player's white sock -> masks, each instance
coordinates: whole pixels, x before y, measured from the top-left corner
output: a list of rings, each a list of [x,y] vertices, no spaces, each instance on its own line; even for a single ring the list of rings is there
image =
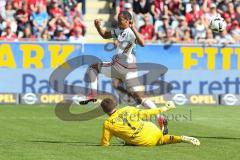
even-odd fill
[[[98,83],[98,74],[96,70],[92,68],[90,68],[87,72],[85,76],[85,80],[88,84],[92,91],[91,90],[91,94],[95,94],[97,93]]]
[[[91,81],[90,86],[93,91],[93,93],[97,93],[98,83],[97,78],[92,82]]]

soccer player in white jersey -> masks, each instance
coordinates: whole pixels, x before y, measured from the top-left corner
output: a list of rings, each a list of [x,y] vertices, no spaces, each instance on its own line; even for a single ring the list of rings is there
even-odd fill
[[[101,73],[107,76],[112,78],[114,83],[113,83],[115,88],[118,89],[118,83],[124,83],[126,87],[126,92],[130,95],[135,99],[137,103],[142,105],[146,108],[157,108],[157,106],[149,99],[143,97],[142,87],[138,80],[133,81],[132,79],[138,77],[136,63],[136,59],[134,54],[131,53],[136,44],[138,44],[143,47],[144,45],[144,41],[140,34],[135,27],[133,23],[131,14],[127,11],[121,11],[118,16],[118,29],[109,30],[101,27],[101,20],[95,19],[95,26],[99,34],[105,39],[114,38],[117,42],[116,54],[111,62],[106,62],[94,64],[89,67],[85,77],[90,84],[92,91],[85,97],[80,102],[80,104],[86,104],[92,101],[92,102],[96,101],[97,89],[97,74]],[[164,134],[167,134],[168,130],[167,129],[167,121],[163,117],[159,115],[157,120]]]

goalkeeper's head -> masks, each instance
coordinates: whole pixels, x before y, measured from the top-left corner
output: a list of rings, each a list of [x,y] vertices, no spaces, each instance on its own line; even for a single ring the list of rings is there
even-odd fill
[[[109,115],[113,114],[116,110],[117,103],[111,99],[109,98],[105,98],[107,99],[103,99],[100,105],[102,107],[103,111]]]

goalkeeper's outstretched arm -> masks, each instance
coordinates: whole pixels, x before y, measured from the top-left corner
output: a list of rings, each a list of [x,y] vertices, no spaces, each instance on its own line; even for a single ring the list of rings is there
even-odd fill
[[[144,109],[139,111],[139,118],[141,119],[146,119],[144,120],[149,119],[150,119],[152,115],[153,116],[156,116],[160,113],[165,112],[172,109],[176,108],[176,107],[173,101],[170,101],[166,102],[165,106],[159,108],[149,109]]]

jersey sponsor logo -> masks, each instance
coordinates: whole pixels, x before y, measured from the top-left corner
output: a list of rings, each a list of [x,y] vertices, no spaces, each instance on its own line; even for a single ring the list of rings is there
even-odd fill
[[[126,35],[126,34],[124,31],[121,35],[123,39]]]
[[[128,53],[129,50],[132,46],[132,42],[129,42],[127,46],[125,48],[122,54],[127,53]]]

